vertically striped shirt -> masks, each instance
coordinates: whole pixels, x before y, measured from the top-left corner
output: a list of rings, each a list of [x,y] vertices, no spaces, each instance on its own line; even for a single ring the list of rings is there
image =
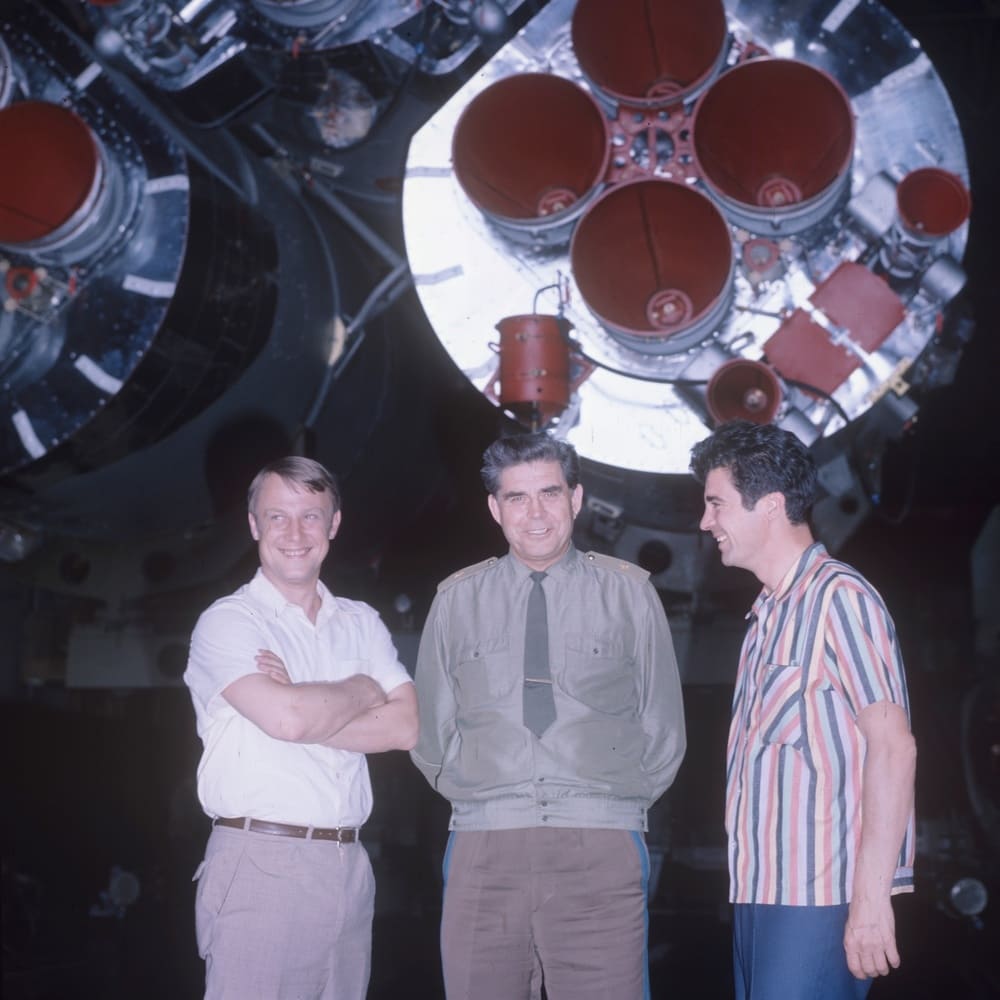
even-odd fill
[[[884,700],[909,710],[903,666],[894,625],[880,595],[854,569],[831,558],[821,543],[811,545],[772,593],[761,592],[748,616],[751,620],[740,657],[727,755],[726,829],[728,834],[731,902],[816,906],[849,903],[861,829],[862,781],[865,741],[854,720],[865,707]],[[893,883],[893,894],[913,889],[914,818],[911,812]]]

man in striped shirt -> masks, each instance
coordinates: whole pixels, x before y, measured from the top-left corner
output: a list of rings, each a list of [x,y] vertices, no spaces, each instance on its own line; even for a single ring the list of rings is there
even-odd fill
[[[727,758],[726,822],[734,922],[734,967],[737,1000],[849,1000],[866,997],[872,978],[900,965],[890,895],[913,890],[915,741],[910,731],[906,685],[895,627],[880,596],[854,569],[833,559],[813,537],[806,520],[817,489],[816,467],[807,449],[795,436],[772,425],[725,423],[693,449],[691,469],[704,488],[705,511],[700,527],[714,536],[723,564],[750,570],[764,586],[750,613],[737,676]]]

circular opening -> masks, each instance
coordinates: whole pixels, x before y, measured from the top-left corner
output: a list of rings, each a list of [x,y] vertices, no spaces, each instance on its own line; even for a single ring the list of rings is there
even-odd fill
[[[901,180],[897,188],[897,203],[900,220],[905,228],[916,234],[931,237],[943,237],[954,231],[968,218],[971,206],[970,194],[959,177],[940,168],[928,167],[912,171]]]
[[[735,359],[722,364],[711,377],[706,392],[706,400],[711,415],[717,423],[738,419],[763,424],[771,422],[776,414],[782,399],[781,384],[769,366],[760,362],[744,359]]]
[[[662,541],[652,540],[646,542],[641,546],[637,555],[638,565],[654,576],[666,571],[673,564],[673,554],[671,548]]]
[[[609,157],[609,134],[606,119],[594,100],[583,89],[560,77],[543,74],[519,74],[498,81],[479,94],[463,111],[454,132],[452,152],[455,175],[463,190],[480,210],[500,218],[526,220],[557,214],[571,207],[603,180]]]
[[[581,218],[572,241],[571,262],[580,293],[592,311],[612,329],[642,336],[665,337],[687,330],[714,307],[727,290],[732,264],[732,247],[728,225],[710,199],[688,187],[665,180],[637,180],[612,189],[600,197]]]
[[[860,504],[856,496],[848,494],[839,498],[838,506],[842,514],[849,516],[854,516],[860,511]]]
[[[0,243],[13,244],[29,243],[50,235],[71,220],[88,202],[100,181],[100,154],[91,131],[85,122],[69,109],[47,102],[21,101],[0,109],[0,148],[5,152],[0,158]]]
[[[719,77],[701,97],[694,114],[694,150],[703,178],[710,187],[739,203],[777,212],[819,196],[845,175],[852,158],[854,139],[854,118],[848,98],[837,82],[824,72],[800,61],[763,58],[737,65]]]
[[[581,69],[595,87],[617,102],[643,106],[669,104],[682,100],[712,75],[720,61],[727,34],[724,6],[720,0],[618,0],[579,0],[573,14],[571,30],[573,45]]]

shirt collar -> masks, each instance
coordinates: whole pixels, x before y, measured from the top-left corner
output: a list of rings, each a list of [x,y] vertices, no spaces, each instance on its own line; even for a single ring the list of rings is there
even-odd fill
[[[571,572],[577,564],[580,558],[578,550],[571,544],[566,553],[546,570],[546,574],[561,574]],[[510,552],[509,560],[515,576],[519,581],[527,579],[534,571]]]
[[[258,568],[253,578],[248,585],[248,592],[255,601],[267,611],[278,617],[288,608],[298,608],[302,610],[298,605],[288,601],[274,585],[264,574],[261,568]],[[317,580],[317,592],[322,600],[317,617],[317,623],[323,618],[327,617],[333,610],[333,601],[331,593],[321,580]]]
[[[814,541],[802,554],[796,562],[788,571],[776,588],[770,594],[763,588],[746,617],[759,616],[763,611],[790,596],[793,591],[798,589],[809,579],[816,564],[829,556],[822,542]]]

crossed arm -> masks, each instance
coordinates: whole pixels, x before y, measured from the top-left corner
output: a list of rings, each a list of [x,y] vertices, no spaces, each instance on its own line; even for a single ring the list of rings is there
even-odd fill
[[[904,710],[898,705],[883,701],[870,705],[859,713],[855,721],[868,743],[863,770],[861,839],[844,937],[844,946],[850,972],[859,979],[887,974],[901,963],[895,937],[894,917],[890,899],[893,879],[913,800],[916,757],[916,747]]]
[[[375,680],[365,674],[357,674],[340,681],[292,683],[282,662],[274,653],[263,650],[257,656],[258,673],[241,677],[221,692],[228,703],[271,737],[288,742],[319,744],[339,749],[368,753],[396,749],[410,750],[416,741],[418,724],[416,695],[412,683],[402,683],[387,695]]]

